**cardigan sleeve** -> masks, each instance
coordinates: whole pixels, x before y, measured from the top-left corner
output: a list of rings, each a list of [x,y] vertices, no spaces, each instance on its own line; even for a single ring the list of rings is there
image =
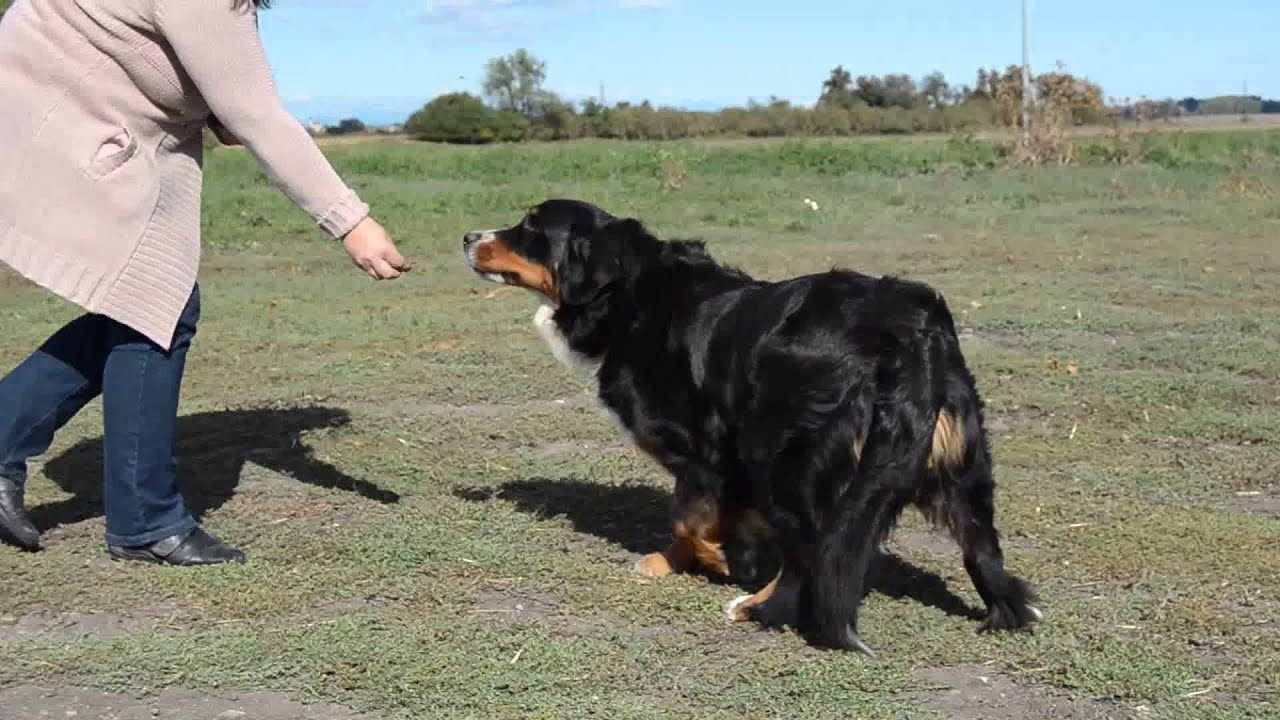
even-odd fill
[[[232,0],[156,0],[156,24],[217,119],[244,144],[262,166],[271,181],[315,220],[322,230],[334,237],[343,237],[370,212],[368,206],[343,182],[301,124],[287,112],[279,98],[258,30],[257,14],[250,2],[240,9]]]

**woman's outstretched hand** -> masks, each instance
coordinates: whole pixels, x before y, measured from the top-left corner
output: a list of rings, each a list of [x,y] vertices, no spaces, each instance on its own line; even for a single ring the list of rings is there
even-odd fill
[[[399,253],[386,230],[371,217],[366,217],[343,238],[344,246],[355,264],[375,280],[393,279],[411,270],[413,264]]]

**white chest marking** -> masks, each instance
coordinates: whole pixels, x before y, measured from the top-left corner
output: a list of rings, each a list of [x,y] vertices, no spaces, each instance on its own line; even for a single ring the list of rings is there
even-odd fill
[[[555,308],[550,302],[544,301],[538,306],[533,318],[535,328],[554,356],[560,363],[573,370],[589,373],[594,376],[599,368],[599,362],[583,355],[570,348],[566,339],[554,320]],[[634,436],[614,411],[601,403],[601,407],[619,431],[624,440],[633,445],[635,444]]]
[[[571,369],[579,371],[588,371],[594,375],[599,366],[599,363],[573,350],[554,320],[555,308],[549,301],[544,301],[538,307],[533,317],[533,323],[537,331],[549,348],[556,359],[562,364]]]

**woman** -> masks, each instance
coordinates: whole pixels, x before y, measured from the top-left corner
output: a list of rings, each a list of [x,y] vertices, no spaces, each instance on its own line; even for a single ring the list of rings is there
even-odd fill
[[[182,565],[244,562],[244,555],[201,529],[186,508],[177,487],[174,456],[177,409],[185,358],[199,319],[200,196],[203,128],[208,125],[226,141],[243,142],[277,185],[329,235],[341,239],[355,263],[375,279],[392,279],[411,268],[356,194],[344,185],[298,122],[282,109],[258,34],[257,14],[270,0],[18,0],[0,22],[0,261],[32,280],[88,311],[61,329],[0,381],[0,536],[28,550],[38,550],[40,536],[22,505],[28,459],[46,452],[56,431],[97,395],[103,395],[106,540],[112,558]]]

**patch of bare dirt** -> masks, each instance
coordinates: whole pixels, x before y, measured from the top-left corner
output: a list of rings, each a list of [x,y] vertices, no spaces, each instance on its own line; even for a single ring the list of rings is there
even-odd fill
[[[547,460],[573,456],[588,453],[595,455],[621,453],[634,451],[630,445],[622,442],[602,442],[586,440],[563,440],[545,442],[531,445],[527,444],[499,444],[506,450],[513,450],[523,452],[537,459]]]
[[[535,590],[523,590],[518,594],[499,588],[486,588],[467,613],[489,619],[493,624],[535,627],[561,637],[606,638],[615,637],[621,634],[640,639],[651,639],[689,633],[690,629],[678,626],[643,626],[628,622],[607,611],[599,611],[589,614],[574,614],[573,610],[561,607],[557,599],[549,594]]]
[[[925,530],[905,529],[897,529],[886,543],[888,551],[902,549],[910,552],[938,556],[960,556],[960,549],[956,542],[944,533]]]
[[[353,409],[375,408],[379,413],[409,417],[434,416],[469,417],[501,417],[512,416],[527,412],[532,408],[560,407],[577,409],[597,407],[598,403],[593,393],[583,392],[560,398],[519,403],[479,403],[451,404],[427,401],[410,397],[391,399],[384,402],[372,403],[366,400],[350,398],[330,398],[316,399],[337,404]]]
[[[998,330],[978,330],[968,327],[958,329],[958,337],[964,350],[989,347],[1001,347],[1008,348],[1020,346],[1025,340],[1024,334],[1018,331]]]
[[[1264,590],[1246,589],[1235,590],[1230,598],[1221,601],[1221,605],[1238,625],[1239,632],[1247,637],[1276,634],[1280,634],[1280,599],[1266,596]]]
[[[1280,492],[1273,490],[1263,491],[1244,491],[1237,493],[1236,505],[1243,513],[1267,515],[1280,518]]]
[[[1032,429],[1046,431],[1058,425],[1064,425],[1069,428],[1070,424],[1055,411],[1035,405],[1013,406],[1005,408],[989,408],[986,413],[985,426],[991,434],[1006,434],[1019,429]]]
[[[921,698],[925,707],[951,720],[1027,720],[1031,718],[1052,718],[1056,720],[1080,720],[1138,718],[1137,714],[1114,704],[1090,700],[1079,700],[1056,694],[1045,688],[1024,685],[990,667],[979,665],[965,665],[953,667],[920,669],[915,674],[921,683],[937,688]]]
[[[891,535],[885,547],[891,552],[898,548],[911,552],[945,558],[961,558],[962,552],[959,545],[946,531],[938,530],[899,528]],[[1002,548],[1030,549],[1036,547],[1036,542],[1029,538],[1002,536],[1000,542]]]
[[[162,691],[158,696],[144,698],[83,688],[23,685],[0,690],[0,706],[7,720],[39,720],[45,718],[85,720],[374,720],[371,716],[355,714],[340,705],[304,705],[281,693],[255,692],[236,694],[212,694],[199,691],[173,688]]]
[[[72,612],[64,613],[34,613],[23,615],[0,615],[0,642],[37,641],[74,642],[83,640],[96,641],[110,640],[138,632],[154,630],[167,631],[169,618],[177,615],[179,610],[176,605],[161,605],[153,608],[122,613],[93,612],[89,613]]]

